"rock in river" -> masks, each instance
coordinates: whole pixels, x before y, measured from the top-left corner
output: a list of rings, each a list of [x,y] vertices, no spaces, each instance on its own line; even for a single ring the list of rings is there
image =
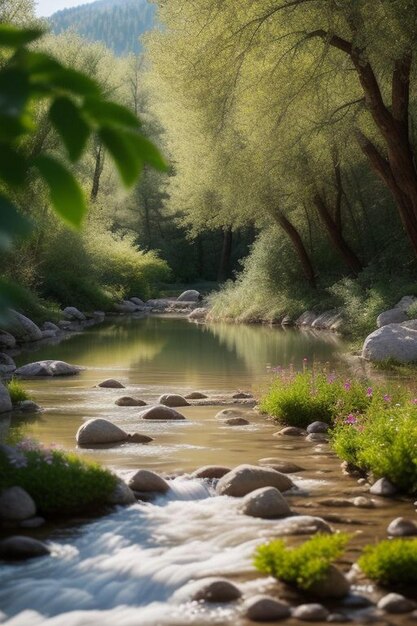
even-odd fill
[[[25,490],[18,486],[13,486],[0,493],[0,519],[12,521],[23,521],[36,515],[36,505],[32,498]]]
[[[185,420],[185,417],[180,413],[174,409],[163,405],[156,405],[144,410],[139,413],[139,417],[146,420],[164,420],[168,421],[175,420]]]
[[[198,291],[194,290],[188,290],[184,292],[177,298],[178,303],[179,302],[198,302],[200,298],[200,294]]]
[[[306,431],[300,428],[292,426],[288,426],[283,428],[279,431],[275,433],[274,432],[274,436],[304,436],[306,435]]]
[[[387,529],[387,534],[394,537],[398,537],[413,536],[417,535],[417,524],[415,521],[406,519],[402,517],[399,517],[391,521]]]
[[[63,314],[66,319],[71,321],[76,320],[80,321],[84,321],[86,320],[86,316],[80,311],[75,307],[67,307],[63,310]]]
[[[369,491],[373,495],[377,495],[385,497],[390,497],[395,495],[398,491],[396,487],[388,480],[385,478],[380,478],[372,485]]]
[[[295,486],[289,477],[268,467],[261,467],[244,464],[237,467],[221,478],[216,488],[219,495],[227,495],[237,497],[244,496],[249,493],[263,487],[275,487],[280,491],[286,491]]]
[[[290,617],[291,612],[289,605],[270,596],[264,595],[256,595],[245,602],[244,611],[245,616],[250,620],[256,622],[273,622]]]
[[[291,515],[291,510],[287,502],[278,489],[274,487],[264,487],[249,493],[243,498],[240,509],[245,515],[266,519],[270,519],[284,517]]]
[[[185,398],[188,400],[192,400],[205,399],[209,397],[203,393],[196,391],[195,391],[186,395]]]
[[[170,407],[177,407],[188,406],[189,402],[182,396],[177,394],[165,394],[159,397],[158,403],[165,406]]]
[[[298,472],[305,471],[303,467],[289,461],[283,461],[276,457],[268,457],[259,459],[258,463],[262,466],[268,466],[275,470],[285,474],[297,473]]]
[[[191,475],[194,478],[217,479],[223,478],[222,477],[231,471],[231,468],[225,467],[224,466],[208,465],[209,466],[204,466],[194,471]]]
[[[397,593],[389,593],[381,598],[378,603],[378,608],[392,614],[401,614],[410,612],[415,609],[416,604],[402,595]]]
[[[324,599],[329,598],[343,598],[350,592],[350,583],[342,572],[334,565],[330,565],[325,575],[320,581],[313,584],[309,589],[309,593],[314,596]]]
[[[231,582],[226,579],[213,577],[195,581],[190,583],[181,589],[175,594],[178,599],[186,600],[203,601],[214,603],[222,603],[231,602],[239,599],[242,595],[240,589]]]
[[[308,425],[307,429],[307,433],[309,434],[320,433],[327,433],[329,429],[329,424],[326,423],[321,421],[315,421]]]
[[[134,474],[129,481],[128,486],[134,491],[143,492],[166,493],[170,488],[169,484],[159,475],[149,470],[141,469]]]
[[[86,421],[78,430],[76,437],[77,443],[81,446],[95,445],[117,443],[125,441],[129,438],[127,433],[116,425],[105,419],[101,418],[97,418]]]
[[[105,379],[107,380],[100,382],[97,386],[101,388],[125,388],[125,384],[124,386],[120,381],[113,379]]]
[[[314,622],[325,622],[328,616],[329,616],[329,612],[323,605],[315,603],[310,604],[302,604],[298,606],[293,609],[292,614],[293,618],[303,621]]]
[[[135,496],[133,492],[123,480],[119,480],[115,488],[109,498],[109,503],[114,505],[118,505],[127,506],[131,504],[135,504],[136,500]]]
[[[42,542],[32,538],[23,536],[14,536],[1,540],[0,541],[0,559],[5,560],[16,561],[29,559],[47,555],[50,553],[49,548]]]
[[[243,426],[251,424],[248,420],[242,417],[231,417],[229,418],[224,420],[224,424],[230,426]]]
[[[128,407],[139,407],[146,406],[147,404],[146,402],[140,399],[135,398],[128,396],[123,396],[115,401],[115,404],[119,406]]]
[[[24,378],[55,376],[68,376],[77,374],[84,369],[79,366],[69,364],[63,361],[49,360],[45,360],[27,364],[21,367],[16,370],[15,375]]]

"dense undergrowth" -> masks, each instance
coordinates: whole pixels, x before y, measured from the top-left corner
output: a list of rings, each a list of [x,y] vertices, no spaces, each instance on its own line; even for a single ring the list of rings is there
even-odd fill
[[[35,502],[39,513],[47,517],[60,516],[94,512],[108,502],[109,497],[116,485],[117,478],[106,469],[95,463],[85,462],[74,454],[66,453],[53,447],[47,448],[31,440],[23,440],[16,444],[16,452],[11,460],[2,450],[0,454],[0,492],[6,488],[18,485],[27,491]]]
[[[377,384],[366,381],[346,379],[335,374],[306,368],[301,372],[278,370],[269,390],[260,401],[261,410],[286,425],[305,427],[312,422],[318,420],[328,423],[331,428],[330,435],[333,448],[339,457],[366,474],[371,474],[376,478],[385,477],[404,492],[417,493],[417,399],[403,386],[393,383]]]
[[[414,586],[417,582],[417,539],[391,539],[382,541],[375,545],[366,546],[358,562],[359,566],[366,576],[372,580],[384,586],[395,587]]]
[[[30,396],[20,381],[13,378],[5,384],[9,393],[12,404],[14,405],[20,402],[30,399]]]

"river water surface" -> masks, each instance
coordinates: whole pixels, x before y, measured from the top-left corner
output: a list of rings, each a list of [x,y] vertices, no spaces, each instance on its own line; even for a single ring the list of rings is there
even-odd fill
[[[325,497],[359,495],[364,490],[352,479],[342,476],[339,463],[326,445],[317,446],[302,439],[272,437],[278,426],[245,407],[250,426],[227,427],[214,418],[221,406],[191,406],[180,409],[188,420],[181,422],[138,422],[138,408],[115,406],[115,400],[122,395],[135,395],[152,404],[161,393],[174,392],[184,394],[198,390],[208,395],[231,394],[238,390],[258,392],[269,382],[273,365],[301,367],[303,359],[325,363],[330,370],[337,363],[344,345],[333,335],[285,331],[262,326],[196,325],[181,319],[152,317],[124,320],[93,327],[58,344],[43,346],[39,351],[17,357],[18,364],[47,358],[63,360],[87,368],[77,377],[26,381],[25,385],[36,402],[45,409],[41,415],[16,419],[13,426],[47,444],[55,443],[69,450],[75,449],[75,432],[86,419],[103,416],[131,432],[139,431],[155,438],[150,445],[126,444],[109,449],[78,451],[83,455],[94,458],[122,474],[145,466],[166,475],[176,475],[169,494],[151,502],[120,509],[94,521],[55,529],[49,537],[54,547],[53,557],[0,568],[0,622],[13,626],[135,626],[227,624],[250,624],[238,617],[240,604],[208,607],[185,601],[180,589],[191,580],[214,575],[229,576],[249,595],[274,588],[273,580],[259,577],[251,564],[255,545],[277,534],[278,522],[245,517],[239,513],[237,499],[215,496],[212,486],[202,480],[190,479],[187,473],[205,464],[220,464],[232,467],[242,463],[256,463],[261,457],[275,457],[297,463],[307,470],[293,477],[297,488],[289,497],[294,512],[324,516],[335,529],[348,529],[356,533],[351,560],[358,545],[385,536],[387,521],[400,515],[410,515],[409,502],[378,503],[378,508],[341,511],[327,508],[318,502]],[[118,378],[127,389],[103,389],[95,386],[105,378]]]

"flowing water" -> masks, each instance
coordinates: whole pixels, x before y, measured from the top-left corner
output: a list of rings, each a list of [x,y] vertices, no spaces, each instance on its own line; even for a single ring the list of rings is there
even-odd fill
[[[270,379],[269,367],[278,365],[300,367],[304,358],[328,364],[329,369],[338,361],[344,345],[334,335],[305,333],[258,326],[194,325],[183,319],[149,317],[108,323],[17,358],[18,364],[54,357],[87,368],[77,377],[27,381],[26,386],[35,400],[46,410],[41,415],[14,419],[13,427],[48,444],[53,442],[70,450],[75,448],[75,433],[84,420],[103,416],[129,431],[149,434],[155,439],[150,445],[125,444],[108,449],[79,451],[83,455],[94,458],[124,475],[143,466],[168,475],[176,475],[169,494],[150,502],[119,509],[94,521],[53,530],[49,537],[53,547],[53,557],[0,568],[0,622],[13,626],[114,626],[250,624],[239,617],[239,604],[207,607],[197,603],[187,602],[181,589],[191,580],[214,575],[227,576],[238,582],[245,593],[274,592],[276,583],[255,573],[251,560],[255,545],[278,534],[281,522],[244,517],[238,512],[238,499],[216,496],[208,482],[191,478],[186,474],[207,463],[234,466],[241,463],[255,463],[262,457],[275,457],[297,463],[307,470],[292,477],[298,489],[288,496],[294,512],[325,517],[335,529],[348,529],[356,534],[348,561],[353,559],[358,545],[385,536],[387,521],[400,515],[409,516],[412,508],[409,502],[378,502],[376,509],[330,509],[318,502],[325,497],[360,495],[364,489],[353,480],[342,476],[338,461],[325,445],[315,445],[299,439],[272,437],[278,427],[246,407],[250,426],[226,427],[214,418],[221,406],[191,406],[180,409],[188,419],[183,422],[141,422],[137,419],[138,408],[115,406],[115,400],[122,395],[135,395],[152,404],[161,393],[201,391],[208,395],[229,394],[238,390],[258,392]],[[127,389],[103,389],[95,386],[105,378],[118,378]]]

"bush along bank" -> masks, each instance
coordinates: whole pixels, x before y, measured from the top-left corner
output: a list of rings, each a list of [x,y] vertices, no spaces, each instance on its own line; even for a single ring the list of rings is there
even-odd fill
[[[394,494],[396,490],[409,494],[417,494],[417,399],[404,387],[394,383],[380,384],[344,378],[334,373],[305,367],[302,372],[289,371],[277,368],[275,372],[275,379],[267,392],[260,400],[260,410],[287,426],[299,428],[306,428],[311,438],[329,438],[333,449],[344,462],[348,471],[365,476],[372,482],[384,479],[384,489]]]

